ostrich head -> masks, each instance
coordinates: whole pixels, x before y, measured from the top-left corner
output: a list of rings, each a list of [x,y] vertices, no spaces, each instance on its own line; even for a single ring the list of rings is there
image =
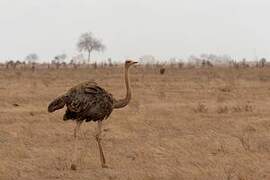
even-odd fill
[[[127,61],[126,59],[125,66],[127,68],[128,68],[132,65],[136,64],[138,62],[133,61],[129,59]]]

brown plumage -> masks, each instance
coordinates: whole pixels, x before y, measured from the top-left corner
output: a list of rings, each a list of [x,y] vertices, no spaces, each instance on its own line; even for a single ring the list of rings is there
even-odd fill
[[[106,119],[111,113],[113,109],[113,99],[112,95],[107,92],[102,88],[98,86],[96,82],[87,81],[76,86],[70,89],[66,94],[61,96],[57,98],[52,102],[50,104],[47,111],[51,112],[63,108],[66,104],[67,109],[64,115],[63,120],[77,120],[81,121],[85,120],[86,122],[90,121],[94,121]]]
[[[63,95],[56,98],[49,104],[48,109],[49,112],[53,112],[66,106],[67,108],[63,118],[64,121],[69,120],[75,120],[77,124],[74,131],[75,142],[73,162],[72,161],[71,169],[75,170],[77,165],[75,165],[77,150],[77,134],[83,121],[89,122],[90,121],[98,121],[98,127],[96,137],[100,153],[101,163],[102,167],[107,167],[104,155],[101,144],[100,140],[102,121],[108,118],[114,109],[121,108],[125,107],[129,102],[131,98],[131,91],[129,85],[128,71],[130,66],[136,63],[128,59],[125,64],[125,72],[126,96],[124,99],[117,100],[113,98],[113,96],[104,89],[97,85],[97,83],[90,81],[84,82],[73,87],[69,90]]]

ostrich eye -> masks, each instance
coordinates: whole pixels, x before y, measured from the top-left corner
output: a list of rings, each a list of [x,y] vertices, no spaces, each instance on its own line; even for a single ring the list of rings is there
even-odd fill
[[[131,61],[129,60],[127,60],[126,63],[131,63]]]

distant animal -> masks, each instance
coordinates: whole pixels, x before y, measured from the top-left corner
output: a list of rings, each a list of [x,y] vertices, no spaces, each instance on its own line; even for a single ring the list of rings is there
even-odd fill
[[[108,118],[114,109],[122,108],[126,106],[130,102],[131,98],[131,90],[129,80],[129,68],[138,62],[130,60],[126,60],[124,67],[124,71],[126,90],[126,94],[125,98],[117,100],[109,93],[95,82],[90,81],[84,82],[73,87],[64,94],[58,97],[51,102],[48,107],[48,112],[53,112],[66,106],[67,108],[63,118],[64,121],[69,120],[73,120],[76,122],[76,126],[74,130],[74,134],[75,142],[73,155],[71,167],[72,170],[76,170],[76,163],[75,165],[77,150],[77,137],[81,125],[84,121],[87,122],[93,121],[97,122],[97,128],[96,139],[98,146],[100,154],[100,159],[102,168],[108,167],[106,164],[105,158],[101,144],[101,140],[100,136],[102,131],[102,121]]]
[[[162,74],[164,74],[166,69],[163,67],[161,68],[160,69],[160,74],[164,75]]]

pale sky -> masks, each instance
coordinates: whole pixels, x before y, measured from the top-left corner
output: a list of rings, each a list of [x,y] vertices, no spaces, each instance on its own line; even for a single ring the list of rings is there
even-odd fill
[[[100,38],[107,47],[104,53],[93,53],[92,57],[97,60],[106,59],[110,57],[114,60],[122,60],[129,57],[137,58],[143,55],[150,54],[161,59],[168,59],[172,57],[186,58],[190,55],[198,55],[202,53],[227,54],[239,58],[252,58],[256,56],[270,58],[270,25],[269,21],[270,13],[270,0],[264,0],[143,0],[23,0],[0,0],[0,60],[4,61],[8,59],[22,59],[30,53],[37,53],[43,61],[51,60],[57,54],[65,53],[71,56],[77,53],[76,43],[81,33],[91,31],[96,37]]]

